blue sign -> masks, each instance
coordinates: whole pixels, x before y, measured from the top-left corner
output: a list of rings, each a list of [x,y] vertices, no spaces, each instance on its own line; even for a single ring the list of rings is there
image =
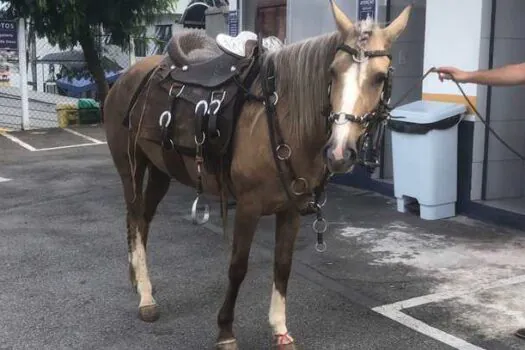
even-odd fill
[[[357,7],[358,5],[357,12],[358,20],[365,20],[369,17],[375,20],[376,20],[377,16],[377,4],[378,6],[377,0],[357,0]]]
[[[16,51],[18,49],[17,22],[9,20],[0,20],[0,50],[12,50]]]
[[[239,29],[239,22],[238,15],[237,11],[230,11],[228,17],[228,25],[229,35],[234,37],[238,35]]]

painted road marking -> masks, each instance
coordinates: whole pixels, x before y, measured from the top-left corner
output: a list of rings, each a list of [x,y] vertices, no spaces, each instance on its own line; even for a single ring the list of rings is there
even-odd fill
[[[405,326],[455,348],[462,350],[476,350],[483,349],[426,324],[425,323],[403,313],[401,310],[452,299],[470,294],[473,294],[490,290],[522,283],[525,283],[525,275],[522,275],[483,284],[478,287],[465,290],[461,290],[456,292],[438,293],[417,297],[402,301],[374,308],[372,310],[389,318]]]
[[[0,136],[1,135],[16,143],[17,144],[30,151],[36,151],[36,148],[24,142],[16,137],[11,135],[11,134],[3,132],[0,132]]]
[[[33,150],[39,152],[47,151],[58,150],[72,148],[87,147],[92,146],[105,145],[108,143],[104,142],[100,142],[98,143],[93,143],[79,144],[63,146],[47,148],[37,149]]]
[[[459,350],[484,350],[483,348],[479,347],[431,326],[423,322],[405,314],[397,309],[386,306],[373,308],[372,310],[384,316],[409,328]]]
[[[83,134],[74,130],[68,128],[64,128],[63,130],[70,133],[83,138],[97,144],[103,144],[104,142],[99,140]]]
[[[481,284],[477,287],[473,287],[467,290],[461,290],[454,292],[437,293],[413,298],[407,300],[394,303],[389,305],[384,305],[392,309],[399,310],[421,306],[426,304],[438,302],[456,298],[467,295],[487,291],[493,289],[504,287],[516,284],[525,283],[525,275],[521,275],[488,283]]]
[[[0,136],[1,135],[7,138],[15,143],[32,152],[37,152],[57,150],[72,148],[84,147],[101,145],[105,145],[108,143],[90,137],[79,133],[83,138],[88,139],[93,142],[89,143],[79,144],[55,147],[45,148],[38,149],[30,145],[16,137],[8,133],[0,132]],[[77,134],[75,131],[71,130],[72,133]]]
[[[0,183],[5,182],[11,181],[11,179],[0,177]]]

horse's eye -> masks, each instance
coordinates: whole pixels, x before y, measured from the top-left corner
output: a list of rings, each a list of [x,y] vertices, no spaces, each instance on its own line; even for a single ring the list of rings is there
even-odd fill
[[[332,78],[336,77],[336,71],[334,67],[332,65],[329,69],[329,72]]]
[[[374,81],[376,84],[380,84],[384,82],[386,79],[386,74],[384,73],[379,73],[375,75],[375,81]]]

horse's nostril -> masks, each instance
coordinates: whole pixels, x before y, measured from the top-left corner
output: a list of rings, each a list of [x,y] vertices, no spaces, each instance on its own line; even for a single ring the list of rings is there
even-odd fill
[[[357,158],[357,152],[355,150],[351,149],[350,151],[351,155],[350,156],[352,161],[355,161]]]
[[[352,149],[346,149],[343,155],[345,160],[348,161],[354,161],[357,157],[357,152]]]

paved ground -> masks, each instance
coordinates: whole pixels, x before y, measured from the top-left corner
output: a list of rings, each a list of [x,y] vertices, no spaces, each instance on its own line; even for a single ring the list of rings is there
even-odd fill
[[[160,207],[152,228],[148,257],[157,299],[161,307],[161,317],[156,324],[143,324],[136,316],[138,299],[128,283],[123,199],[120,184],[105,145],[71,146],[93,142],[89,137],[104,141],[103,131],[95,126],[77,129],[89,138],[58,130],[11,134],[11,140],[0,136],[0,259],[3,263],[0,293],[0,349],[212,349],[216,334],[215,318],[225,290],[228,250],[219,230],[218,207],[214,205],[212,221],[204,227],[195,227],[186,220],[194,192],[174,185]],[[424,222],[414,215],[397,213],[392,199],[357,190],[331,186],[326,212],[332,227],[327,237],[328,251],[320,255],[313,250],[314,236],[310,228],[311,218],[305,218],[297,245],[288,299],[288,327],[304,349],[525,349],[525,342],[511,335],[517,327],[525,327],[525,307],[522,302],[525,289],[525,234],[460,218],[436,222]],[[237,308],[235,329],[242,349],[268,349],[270,337],[267,316],[271,287],[273,220],[266,217],[261,223],[252,253],[249,272],[241,292]]]

